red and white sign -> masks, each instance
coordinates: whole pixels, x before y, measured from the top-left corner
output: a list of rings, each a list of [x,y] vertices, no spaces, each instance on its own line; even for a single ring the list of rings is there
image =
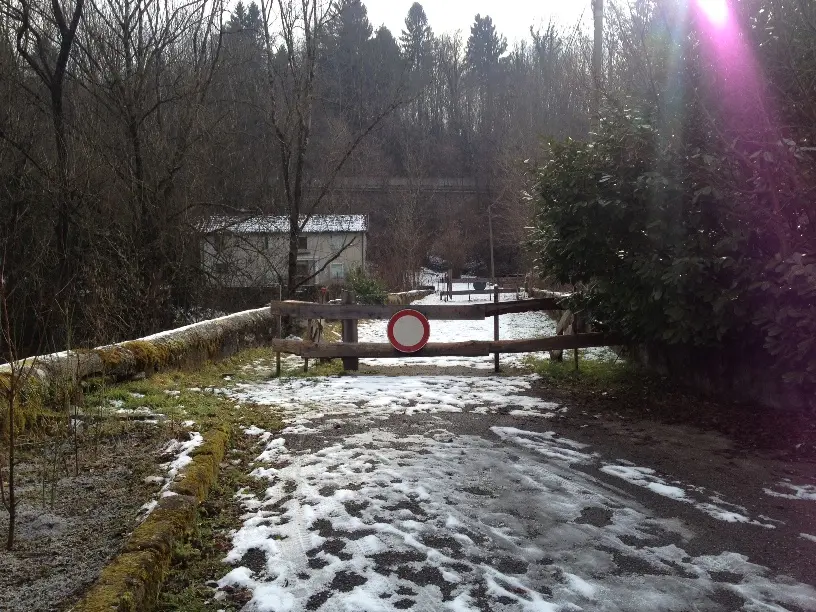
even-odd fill
[[[410,353],[418,351],[424,347],[428,341],[430,333],[430,328],[428,320],[422,313],[412,309],[406,309],[398,312],[390,318],[387,328],[387,334],[390,342],[399,352]]]

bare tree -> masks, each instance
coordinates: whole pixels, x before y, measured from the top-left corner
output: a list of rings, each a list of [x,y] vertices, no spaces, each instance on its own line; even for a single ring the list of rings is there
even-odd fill
[[[305,225],[326,201],[340,172],[362,141],[391,113],[403,102],[398,94],[385,105],[367,125],[351,136],[339,151],[330,167],[324,172],[321,180],[309,172],[310,157],[315,156],[312,150],[313,125],[318,79],[319,62],[323,39],[337,10],[337,2],[326,0],[261,0],[267,103],[266,121],[277,148],[276,165],[278,186],[277,194],[281,199],[289,221],[289,245],[287,259],[287,295],[292,296],[298,287],[314,277],[298,278],[297,269],[298,240]]]
[[[593,78],[594,82],[593,104],[592,113],[594,117],[598,117],[600,110],[600,102],[602,82],[602,78],[604,73],[603,66],[603,28],[604,0],[592,0],[592,5],[594,29],[592,65]]]
[[[48,93],[47,105],[50,110],[56,155],[57,177],[57,220],[55,225],[58,259],[56,285],[57,295],[71,281],[73,274],[72,244],[70,235],[75,204],[72,199],[69,181],[70,163],[64,100],[69,61],[76,39],[78,27],[84,11],[84,0],[76,0],[72,3],[62,3],[58,0],[43,4],[29,0],[4,0],[0,6],[5,17],[14,23],[17,51],[46,88]]]
[[[7,451],[8,479],[6,484],[0,473],[0,498],[9,515],[9,523],[6,541],[6,550],[12,550],[14,546],[18,502],[16,486],[16,455],[18,420],[18,409],[23,399],[23,389],[36,364],[36,359],[20,360],[19,343],[19,330],[14,329],[9,312],[9,296],[5,280],[4,267],[0,264],[0,357],[8,362],[0,371],[0,393],[5,409],[0,425],[7,424]],[[8,490],[7,496],[4,487]],[[0,427],[1,433],[4,427]]]

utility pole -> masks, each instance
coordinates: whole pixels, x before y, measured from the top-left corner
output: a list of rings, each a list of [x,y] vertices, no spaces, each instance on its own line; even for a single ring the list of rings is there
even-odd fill
[[[603,24],[604,0],[592,0],[592,8],[594,24],[594,38],[592,62],[593,92],[592,106],[593,124],[598,125],[600,111],[601,91],[603,80]]]

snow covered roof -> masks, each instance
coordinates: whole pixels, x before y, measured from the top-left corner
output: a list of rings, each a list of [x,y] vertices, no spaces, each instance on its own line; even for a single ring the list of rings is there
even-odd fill
[[[289,219],[285,216],[257,215],[259,216],[212,217],[204,221],[202,229],[203,233],[228,232],[238,234],[268,234],[287,233],[289,229]],[[368,220],[366,215],[313,215],[303,226],[302,233],[366,232],[368,228]],[[301,218],[301,224],[306,219]]]

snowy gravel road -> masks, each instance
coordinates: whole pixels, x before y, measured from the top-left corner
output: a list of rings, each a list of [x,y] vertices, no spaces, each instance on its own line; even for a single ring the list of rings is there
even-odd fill
[[[253,426],[243,432],[256,440],[258,451],[250,473],[267,487],[261,495],[245,489],[238,495],[246,511],[226,559],[235,568],[217,581],[221,588],[244,587],[252,593],[246,611],[286,612],[475,611],[747,611],[816,610],[816,589],[771,567],[766,559],[746,554],[746,542],[772,543],[792,531],[784,521],[732,502],[715,489],[687,483],[650,465],[639,465],[565,435],[558,423],[570,408],[532,396],[533,376],[487,376],[476,367],[469,375],[392,376],[388,375],[279,380],[239,385],[228,391],[237,401],[267,405],[283,414],[286,429],[275,434]],[[775,502],[811,504],[816,495],[795,483],[783,483],[760,494]],[[798,541],[816,551],[816,537],[803,533]]]

